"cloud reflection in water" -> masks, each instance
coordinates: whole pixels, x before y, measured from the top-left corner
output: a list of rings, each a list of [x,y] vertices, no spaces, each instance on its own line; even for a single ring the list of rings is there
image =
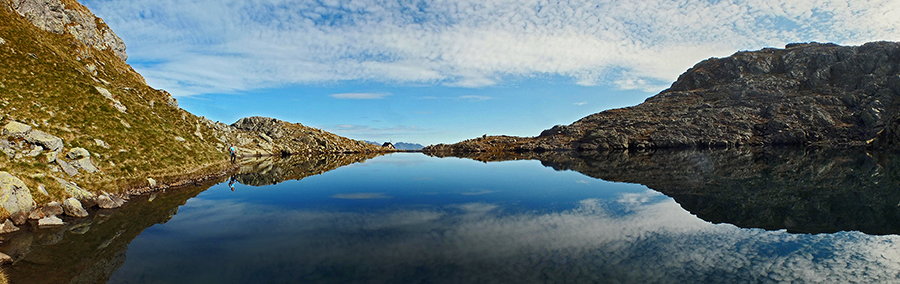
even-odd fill
[[[856,232],[813,235],[739,228],[728,224],[714,225],[691,216],[673,200],[649,190],[639,194],[621,194],[616,200],[585,199],[572,209],[559,212],[524,212],[506,213],[504,204],[474,203],[429,207],[411,206],[359,212],[290,210],[269,206],[198,198],[190,200],[169,223],[152,228],[129,246],[129,262],[116,272],[111,282],[187,269],[193,272],[172,280],[185,282],[202,281],[240,282],[269,281],[400,283],[418,282],[479,283],[494,281],[510,283],[579,282],[738,282],[756,279],[764,281],[835,282],[870,282],[880,280],[897,280],[900,263],[896,236],[872,236]],[[155,254],[169,255],[165,262],[142,257]]]

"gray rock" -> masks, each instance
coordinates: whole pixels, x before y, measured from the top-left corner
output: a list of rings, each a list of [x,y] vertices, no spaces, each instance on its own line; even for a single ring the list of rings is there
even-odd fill
[[[42,157],[41,161],[45,163],[52,163],[56,161],[59,153],[58,151],[56,151],[52,152],[44,153],[43,157]]]
[[[95,144],[100,147],[107,149],[109,149],[110,148],[105,141],[98,139],[94,139]]]
[[[98,24],[103,24],[103,20],[96,17],[86,9],[66,9],[65,5],[59,0],[19,0],[12,2],[12,8],[38,28],[58,34],[69,33],[78,41],[99,50],[111,50],[123,61],[127,60],[126,47],[124,43],[108,26]]]
[[[2,136],[8,136],[14,138],[24,138],[32,129],[32,127],[28,125],[14,121],[10,121],[12,122],[7,123],[2,130]]]
[[[82,201],[94,201],[95,197],[93,194],[81,188],[75,184],[67,181],[63,179],[54,177],[57,181],[63,188],[66,193],[75,198]]]
[[[43,206],[41,209],[42,214],[46,216],[50,216],[59,215],[64,213],[61,203],[54,201],[52,201]]]
[[[12,175],[7,172],[0,172],[0,202],[0,206],[13,216],[14,216],[20,213],[24,215],[34,209],[34,201],[30,191],[23,181]]]
[[[66,162],[61,159],[56,159],[55,161],[66,174],[70,176],[74,176],[78,174],[78,171],[73,166]]]
[[[60,226],[64,225],[63,221],[58,217],[54,215],[53,215],[42,218],[38,222],[38,226],[44,227],[45,226]]]
[[[76,168],[79,169],[83,170],[89,173],[94,173],[98,171],[96,167],[92,162],[90,157],[84,157],[86,158],[79,159],[72,162],[71,165]]]
[[[4,45],[6,44],[6,40],[2,38],[0,38],[0,45]]]
[[[41,154],[43,151],[44,150],[42,146],[35,146],[35,148],[29,152],[26,156],[31,157],[35,157]]]
[[[57,137],[45,132],[38,130],[32,130],[25,136],[25,140],[30,143],[42,146],[46,149],[51,151],[55,151],[60,150],[63,146],[63,142],[61,138]]]
[[[95,89],[104,97],[111,101],[113,105],[118,111],[122,113],[126,113],[127,109],[120,101],[113,97],[113,96],[110,91],[102,87],[96,86],[95,85]]]
[[[86,149],[79,147],[71,149],[67,154],[66,157],[72,160],[81,159],[81,158],[90,157],[90,153]]]
[[[43,184],[39,184],[38,187],[38,191],[45,196],[48,196],[49,198],[49,194],[46,189],[46,188]]]
[[[73,197],[74,198],[69,198],[65,200],[62,204],[63,209],[66,215],[79,218],[83,218],[89,216],[88,212],[84,208],[79,200]]]
[[[174,139],[177,141],[181,142],[185,142],[187,140],[185,139],[184,138],[180,136],[176,136]]]
[[[33,210],[29,213],[28,218],[30,220],[38,220],[46,216],[40,211],[42,210]]]
[[[113,195],[103,194],[98,197],[97,200],[98,205],[100,208],[109,209],[118,208],[122,206],[125,201]]]
[[[279,139],[283,137],[284,127],[284,122],[278,119],[257,116],[242,118],[231,125],[236,128],[248,131],[257,131],[265,135],[274,139]]]
[[[149,188],[156,188],[157,186],[157,181],[156,183],[155,179],[151,178],[148,177],[147,179],[149,186]]]
[[[0,253],[0,264],[7,265],[5,264],[10,264],[14,261],[13,260],[10,256],[3,253]]]
[[[5,234],[15,232],[20,230],[11,220],[7,219],[1,224],[0,225],[0,234]]]

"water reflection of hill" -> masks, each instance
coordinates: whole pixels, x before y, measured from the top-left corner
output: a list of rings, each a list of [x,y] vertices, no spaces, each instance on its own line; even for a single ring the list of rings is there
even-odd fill
[[[125,261],[128,244],[146,229],[156,224],[165,223],[177,213],[179,207],[214,184],[227,179],[221,179],[202,186],[171,190],[147,196],[134,197],[121,208],[113,210],[98,210],[91,212],[91,217],[79,219],[67,219],[64,226],[24,230],[16,233],[4,235],[0,239],[0,250],[15,258],[15,263],[6,269],[11,283],[105,283]],[[234,177],[241,183],[257,186],[276,183],[286,180],[299,179],[333,170],[342,166],[364,161],[378,155],[360,154],[274,157],[242,160],[241,172]]]
[[[382,154],[370,153],[368,154],[362,153],[360,154],[334,154],[308,155],[295,155],[283,157],[262,157],[243,160],[238,174],[234,175],[236,181],[246,185],[256,186],[273,185],[288,180],[299,180],[309,176],[316,175],[336,169],[343,166],[366,161]]]
[[[856,230],[871,234],[900,234],[900,166],[897,155],[868,153],[863,149],[835,149],[753,148],[737,150],[701,150],[655,151],[642,153],[612,152],[583,155],[556,152],[534,153],[475,153],[467,158],[483,161],[497,161],[519,159],[535,159],[557,170],[574,170],[595,178],[619,182],[639,183],[672,197],[685,209],[705,220],[716,223],[729,223],[742,227],[773,229],[786,229],[791,232],[820,233]]]

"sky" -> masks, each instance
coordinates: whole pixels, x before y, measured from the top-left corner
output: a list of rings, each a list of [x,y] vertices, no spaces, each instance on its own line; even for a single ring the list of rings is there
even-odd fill
[[[195,114],[230,124],[244,116],[267,116],[315,127],[354,139],[428,144],[453,143],[485,134],[534,136],[556,124],[569,124],[585,116],[608,109],[636,105],[668,87],[682,73],[701,60],[769,47],[783,48],[786,43],[816,41],[852,45],[881,40],[900,41],[900,0],[849,1],[744,0],[736,1],[694,0],[581,0],[559,1],[527,0],[320,0],[312,1],[290,0],[81,0],[83,4],[100,17],[126,42],[129,64],[145,77],[150,86],[168,91],[178,98],[181,107]]]

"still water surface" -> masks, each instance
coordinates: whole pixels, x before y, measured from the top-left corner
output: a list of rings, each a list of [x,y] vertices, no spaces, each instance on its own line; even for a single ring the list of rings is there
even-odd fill
[[[640,184],[618,183],[595,179],[575,171],[557,171],[534,160],[485,163],[466,159],[429,157],[421,154],[395,154],[377,157],[310,177],[263,186],[217,184],[187,201],[169,221],[148,227],[128,244],[124,262],[112,275],[108,283],[586,283],[609,282],[855,282],[900,281],[900,239],[895,235],[870,235],[856,231],[799,235],[782,230],[745,229],[725,223],[715,224],[697,218],[669,197]]]

